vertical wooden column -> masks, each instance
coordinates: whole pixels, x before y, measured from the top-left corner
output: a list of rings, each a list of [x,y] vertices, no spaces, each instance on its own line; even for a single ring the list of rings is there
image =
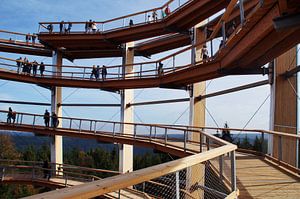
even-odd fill
[[[206,92],[206,82],[204,81],[205,82],[200,82],[193,84],[191,88],[190,99],[190,117],[189,122],[191,126],[205,126],[205,98],[200,101],[195,98],[199,96],[200,95],[204,95]],[[192,43],[194,44],[199,43],[205,41],[206,37],[206,32],[205,34],[204,30],[200,30],[198,27],[202,25],[205,22],[202,22],[194,28],[194,34]],[[201,49],[203,48],[203,44],[193,49],[192,56],[192,62],[198,62],[202,60],[201,55]],[[200,138],[199,134],[193,133],[191,136],[191,140],[195,141],[199,141],[201,139]]]
[[[51,152],[51,162],[61,164],[63,163],[63,145],[62,136],[55,135],[55,136],[50,137],[52,138],[50,146]],[[60,87],[52,87],[51,92],[51,115],[53,111],[55,113],[56,113],[58,117],[62,117],[62,110],[61,106],[57,106],[57,104],[61,104],[62,102],[62,88]],[[62,54],[60,51],[57,51],[53,52],[53,65],[55,65],[58,67],[53,67],[53,71],[56,72],[54,75],[59,76],[61,76],[62,67]],[[60,119],[58,127],[62,127],[62,122]]]
[[[125,122],[130,123],[134,122],[134,118],[133,107],[134,106],[126,107],[126,104],[131,103],[133,102],[134,94],[134,90],[132,89],[126,89],[121,92],[121,122]],[[133,146],[131,145],[120,144],[119,147],[119,171],[123,173],[127,172],[131,172],[133,169]],[[132,74],[128,74],[133,72],[134,70],[133,65],[129,65],[134,63],[134,58],[134,49],[133,51],[134,42],[130,42],[125,44],[123,59],[123,72],[124,78],[128,78],[128,77],[132,76]],[[134,126],[130,125],[122,125],[121,128],[121,133],[128,134],[132,134],[133,136],[134,130]]]
[[[190,89],[190,106],[189,125],[194,126],[205,126],[205,100],[200,101],[196,99],[197,96],[205,94],[206,90],[206,82],[199,82],[191,85]],[[204,198],[204,191],[200,190],[197,185],[201,185],[204,186],[205,182],[205,165],[196,165],[191,168],[187,170],[187,190],[190,190],[191,195],[195,198]],[[196,44],[206,40],[206,35],[204,30],[200,30],[199,27],[206,22],[204,21],[196,26],[194,29],[194,34],[192,37],[192,44]],[[191,59],[193,63],[201,61],[201,50],[204,45],[200,45],[193,49],[192,50]],[[198,142],[200,141],[200,135],[196,133],[192,133],[188,135],[190,140]],[[193,187],[198,187],[196,189]]]
[[[274,84],[272,85],[273,89],[272,88],[273,93],[272,94],[274,102],[273,111],[273,130],[293,134],[297,134],[297,97],[295,92],[297,92],[297,77],[295,76],[287,79],[282,75],[288,70],[290,70],[296,67],[296,46],[274,60]],[[275,136],[274,135],[272,142],[272,152],[273,156],[286,162],[294,166],[297,166],[297,156],[296,158],[297,150],[297,142],[293,139]]]

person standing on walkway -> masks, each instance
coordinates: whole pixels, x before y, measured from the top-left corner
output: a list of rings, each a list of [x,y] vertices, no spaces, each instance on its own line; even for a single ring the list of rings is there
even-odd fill
[[[107,70],[105,65],[103,65],[102,68],[101,72],[102,74],[102,80],[105,80],[107,75]]]
[[[35,43],[36,37],[38,37],[34,34],[36,33],[33,33],[32,38],[32,45],[36,44]]]
[[[101,70],[99,65],[97,65],[96,72],[96,80],[98,80],[100,76],[100,70]]]
[[[16,61],[17,69],[17,73],[20,73],[20,69],[22,65],[22,57],[18,58]]]
[[[96,33],[97,29],[97,25],[95,21],[92,22],[92,26],[91,29],[92,27],[92,32],[95,33]]]
[[[15,123],[16,117],[16,113],[17,115],[16,111],[13,111],[12,114],[12,119],[13,125]]]
[[[207,46],[205,45],[203,45],[203,48],[201,50],[201,56],[204,64],[208,59],[208,53]]]
[[[36,61],[36,59],[32,64],[33,75],[36,76],[37,72],[38,64]]]
[[[72,27],[72,23],[70,22],[68,22],[68,27],[66,33],[69,33],[69,35]]]
[[[7,114],[7,123],[9,123],[10,125],[12,117],[13,116],[13,112],[11,107],[9,107],[9,110]]]
[[[50,114],[46,108],[44,115],[44,122],[46,127],[49,127],[50,118]]]
[[[62,34],[64,30],[64,21],[61,21],[59,26],[60,30],[60,34]]]
[[[94,64],[91,72],[90,79],[93,79],[93,75],[96,79],[97,74],[97,70],[95,65]]]
[[[40,72],[40,75],[43,76],[45,75],[43,74],[45,70],[45,66],[43,62],[42,61],[39,68]]]
[[[53,128],[57,128],[57,127],[59,123],[58,118],[56,114],[57,113],[52,112],[52,117],[51,115],[52,121],[52,126]]]

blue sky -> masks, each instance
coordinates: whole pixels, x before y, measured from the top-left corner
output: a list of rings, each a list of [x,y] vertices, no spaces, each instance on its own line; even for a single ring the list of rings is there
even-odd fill
[[[0,22],[0,29],[26,33],[28,32],[32,33],[38,31],[38,22],[43,21],[85,21],[89,19],[98,20],[104,20],[160,6],[167,1],[159,0],[116,0],[112,1],[106,0],[88,0],[84,1],[64,0],[2,0],[0,10],[1,21]],[[209,99],[207,101],[207,109],[211,114],[206,113],[207,122],[207,126],[223,126],[226,120],[230,127],[243,127],[271,92],[269,86],[261,87]],[[135,108],[135,122],[155,123],[182,124],[188,124],[188,103],[167,104],[138,107]],[[50,102],[50,91],[35,85],[0,80],[0,99]],[[63,98],[68,98],[63,102],[70,103],[119,103],[119,97],[117,94],[105,92],[95,89],[85,89],[63,88]],[[81,117],[119,121],[119,108],[76,108],[71,107],[63,109],[63,116]],[[183,91],[153,88],[155,89],[141,89],[135,90],[136,101],[158,100],[163,99],[170,99],[188,97],[188,93]],[[222,78],[210,81],[207,92],[211,92],[253,82],[268,78],[260,76],[236,76]],[[269,98],[246,128],[258,128],[269,129]],[[64,60],[64,64],[85,65],[89,66],[95,63],[112,65],[121,64],[121,59],[109,59],[77,60],[73,63]],[[20,111],[39,113],[43,113],[45,107],[11,105],[15,110]],[[36,57],[28,56],[30,60],[34,59],[48,63],[52,62],[51,58]],[[21,55],[0,52],[0,56],[16,58]],[[153,56],[152,61],[167,54],[166,53]],[[138,57],[134,60],[140,62],[148,59],[140,57]],[[0,109],[5,109],[10,105],[4,104],[0,104]],[[212,120],[211,113],[216,123]]]

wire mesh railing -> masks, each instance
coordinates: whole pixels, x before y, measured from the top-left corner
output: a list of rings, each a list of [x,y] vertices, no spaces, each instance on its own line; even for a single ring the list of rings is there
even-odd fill
[[[133,139],[135,144],[141,141],[152,142],[157,145],[171,148],[189,154],[197,154],[193,160],[193,164],[189,166],[191,159],[187,165],[177,168],[174,170],[167,170],[159,176],[151,175],[148,179],[137,182],[137,181],[125,187],[117,188],[106,193],[113,191],[115,192],[127,187],[132,186],[139,191],[155,197],[170,198],[182,198],[186,197],[195,198],[224,198],[229,194],[236,190],[235,169],[235,153],[234,155],[235,146],[228,143],[214,136],[201,131],[174,127],[167,127],[162,125],[114,122],[74,118],[69,118],[59,117],[58,120],[60,125],[47,127],[43,125],[44,120],[43,115],[39,115],[24,113],[16,113],[15,121],[5,121],[8,111],[0,111],[0,124],[6,124],[17,127],[28,127],[34,129],[64,130],[73,131],[79,134],[88,134],[113,137],[117,138],[122,136],[126,139]],[[191,139],[192,134],[197,135],[199,140]],[[203,153],[204,158],[201,162],[201,156],[197,156]],[[217,155],[213,156],[204,154],[214,154],[216,151]],[[173,167],[178,164],[170,162]],[[56,120],[52,118],[51,124]]]
[[[30,181],[37,180],[48,181],[56,184],[60,186],[71,186],[75,185],[79,183],[84,183],[102,179],[103,176],[107,177],[119,174],[119,172],[107,170],[82,167],[67,164],[47,163],[45,167],[45,162],[33,161],[16,160],[0,159],[0,181],[13,180],[26,180]]]

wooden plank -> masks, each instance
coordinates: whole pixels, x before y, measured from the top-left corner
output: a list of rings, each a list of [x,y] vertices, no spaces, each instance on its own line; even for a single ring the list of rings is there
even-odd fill
[[[297,88],[297,77],[292,77],[287,80],[283,75],[287,70],[292,69],[296,67],[296,46],[290,50],[277,58],[275,61],[275,99],[274,122],[273,127],[275,131],[280,131],[285,132],[291,134],[297,134],[296,128],[289,128],[292,127],[297,127],[297,96],[295,93],[294,89]],[[282,138],[281,147],[282,145],[282,160],[292,165],[292,166],[296,166],[296,142],[294,139],[286,138]],[[274,136],[273,143],[273,155],[275,158],[279,158],[279,136]]]

